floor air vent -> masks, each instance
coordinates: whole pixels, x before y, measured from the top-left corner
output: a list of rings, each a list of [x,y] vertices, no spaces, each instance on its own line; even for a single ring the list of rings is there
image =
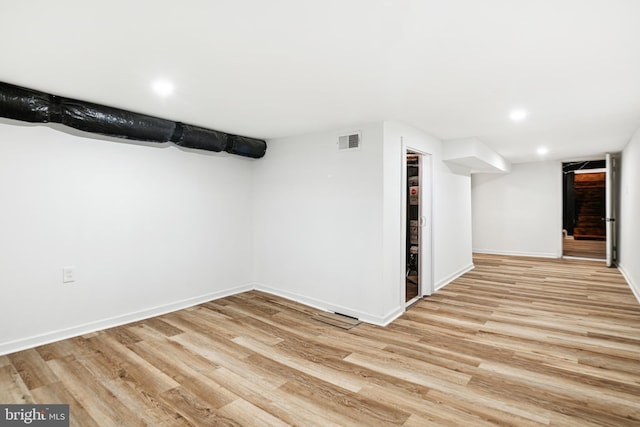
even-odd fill
[[[324,312],[320,312],[311,317],[311,318],[318,321],[347,330],[351,329],[361,323],[358,319],[350,316],[344,315],[338,313]]]
[[[351,150],[360,148],[361,140],[361,136],[360,132],[355,132],[345,135],[339,136],[338,141],[338,150]]]

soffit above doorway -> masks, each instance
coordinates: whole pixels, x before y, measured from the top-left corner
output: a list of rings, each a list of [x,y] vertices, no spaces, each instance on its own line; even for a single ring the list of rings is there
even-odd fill
[[[459,172],[472,174],[477,173],[508,173],[511,169],[511,164],[505,159],[476,138],[466,138],[460,139],[445,141],[444,145],[443,160]]]

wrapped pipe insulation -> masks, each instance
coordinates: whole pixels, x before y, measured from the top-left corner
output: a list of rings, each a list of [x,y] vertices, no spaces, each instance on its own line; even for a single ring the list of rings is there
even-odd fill
[[[178,146],[217,152],[225,151],[232,154],[253,158],[262,158],[266,151],[266,142],[262,140],[228,134],[223,132],[163,119],[116,108],[57,96],[5,83],[0,82],[0,117],[35,123],[55,122],[87,132],[133,140],[152,142],[173,142]]]
[[[227,142],[226,151],[231,154],[237,154],[245,157],[260,158],[264,156],[266,152],[266,145],[265,141],[236,135],[229,135],[229,141]]]
[[[60,105],[61,123],[83,131],[127,139],[152,142],[166,142],[170,140],[176,128],[175,122],[124,110],[76,100],[62,98]]]
[[[12,119],[34,123],[45,123],[49,121],[49,117],[50,95],[40,92],[0,82],[0,116]]]
[[[221,152],[226,148],[229,135],[225,133],[195,126],[178,123],[178,128],[174,137],[172,140],[177,145],[190,148],[200,149],[217,152]]]

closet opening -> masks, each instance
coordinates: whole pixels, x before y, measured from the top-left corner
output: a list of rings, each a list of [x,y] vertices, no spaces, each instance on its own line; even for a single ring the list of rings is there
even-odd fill
[[[422,271],[421,254],[421,249],[423,219],[421,212],[421,177],[422,155],[418,153],[407,151],[406,156],[406,236],[407,236],[405,248],[406,253],[405,296],[405,303],[410,304],[421,297],[421,275]]]
[[[405,309],[416,303],[422,298],[431,295],[434,291],[433,280],[432,204],[432,190],[433,176],[432,157],[429,153],[420,151],[420,149],[405,145],[401,138],[402,152],[402,177],[401,186],[402,201],[400,206],[401,210],[401,227],[403,234],[400,250],[402,254],[401,259],[401,302],[405,304]]]

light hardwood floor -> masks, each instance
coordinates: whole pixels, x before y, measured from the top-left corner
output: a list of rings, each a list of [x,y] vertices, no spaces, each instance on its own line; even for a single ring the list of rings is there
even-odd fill
[[[316,310],[261,292],[249,292],[144,321],[0,357],[0,403],[70,403],[72,425],[87,426],[279,425],[450,426],[514,425],[619,426],[640,425],[640,306],[616,269],[608,269],[600,262],[569,260],[547,260],[476,255],[476,268],[411,309],[387,328],[361,324],[347,331],[310,319]]]
[[[575,240],[571,238],[565,238],[563,241],[563,255],[567,256],[600,259],[604,260],[606,257],[606,241],[588,240]]]

